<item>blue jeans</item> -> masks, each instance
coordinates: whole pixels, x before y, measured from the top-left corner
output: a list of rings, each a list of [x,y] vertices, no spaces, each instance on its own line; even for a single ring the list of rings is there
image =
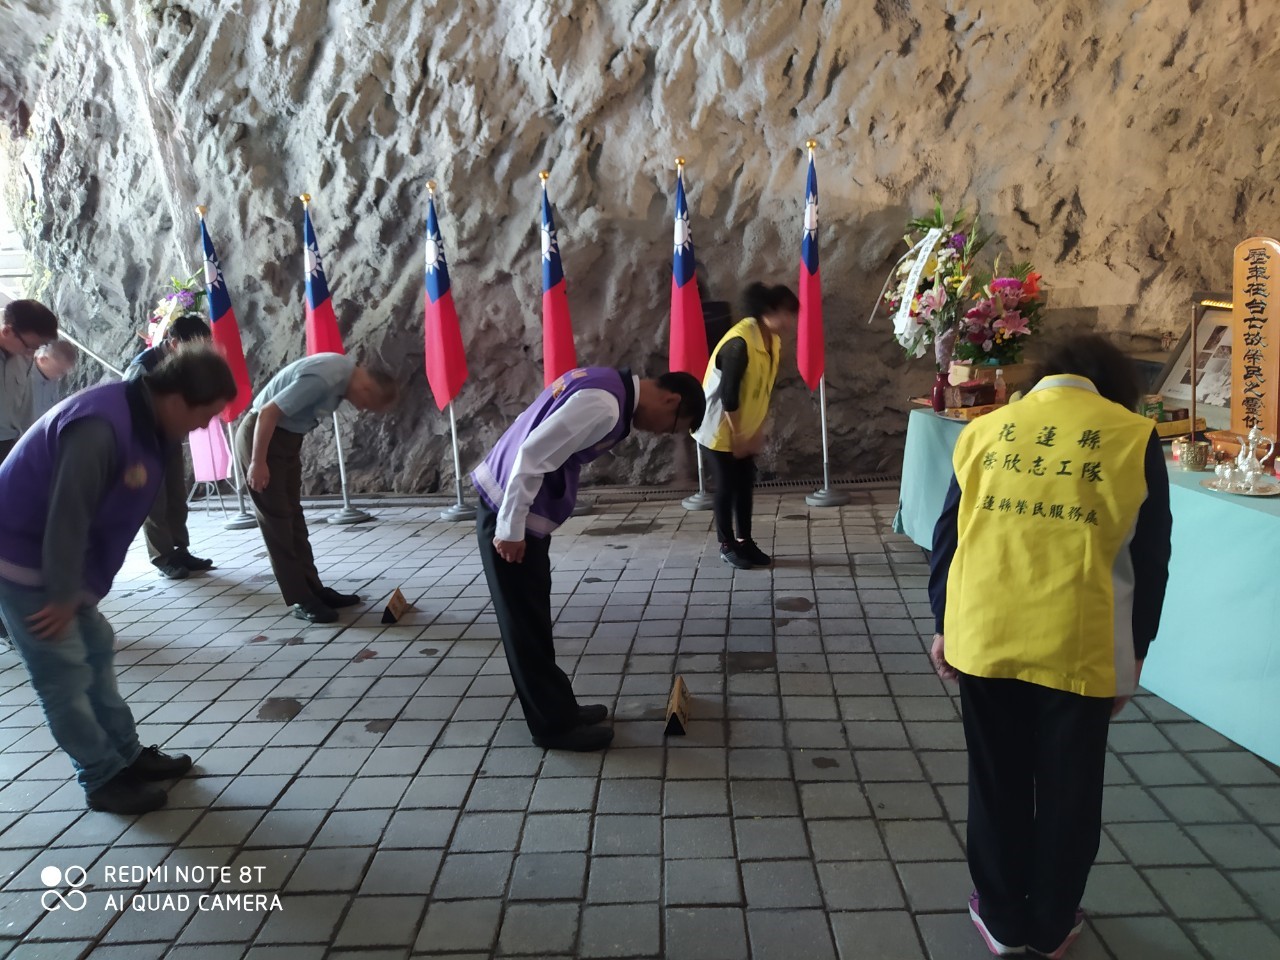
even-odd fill
[[[25,662],[55,741],[70,757],[86,792],[91,792],[106,783],[137,759],[142,750],[131,711],[119,694],[114,669],[114,631],[95,605],[82,605],[61,638],[46,641],[32,635],[26,620],[47,603],[44,590],[20,587],[0,580],[0,614],[15,646]]]

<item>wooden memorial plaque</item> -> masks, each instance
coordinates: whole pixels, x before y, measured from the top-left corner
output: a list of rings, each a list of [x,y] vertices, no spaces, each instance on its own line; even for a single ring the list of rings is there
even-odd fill
[[[689,705],[689,692],[681,676],[676,675],[667,706],[665,735],[683,735],[687,733]]]
[[[1280,243],[1271,238],[1255,237],[1242,242],[1235,248],[1233,267],[1233,292],[1231,430],[1244,437],[1254,425],[1272,441],[1280,437]]]
[[[397,623],[407,610],[412,609],[398,587],[393,592],[389,599],[381,619],[382,624]]]

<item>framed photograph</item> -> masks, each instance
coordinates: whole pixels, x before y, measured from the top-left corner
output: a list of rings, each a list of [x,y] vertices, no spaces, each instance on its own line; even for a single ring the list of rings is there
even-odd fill
[[[1191,399],[1191,363],[1195,362],[1197,412],[1211,429],[1227,429],[1230,424],[1232,330],[1232,313],[1223,296],[1217,301],[1221,306],[1196,305],[1202,312],[1197,324],[1196,343],[1191,344],[1191,324],[1186,328],[1156,384],[1156,390],[1163,395],[1166,408],[1188,406]]]

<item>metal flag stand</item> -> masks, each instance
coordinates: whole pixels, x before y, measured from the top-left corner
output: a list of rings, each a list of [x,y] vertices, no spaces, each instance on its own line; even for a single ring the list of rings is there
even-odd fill
[[[476,517],[476,509],[464,501],[462,489],[462,479],[455,411],[452,401],[448,404],[455,472],[456,504],[440,512],[440,519],[448,521],[462,521],[471,520]]]
[[[848,493],[831,487],[828,433],[827,404],[824,372],[819,379],[819,401],[822,438],[823,486],[806,497],[806,504],[813,507],[837,507],[848,503],[850,499]],[[817,213],[817,184],[814,163],[814,153],[818,142],[814,139],[808,139],[805,144],[808,154],[808,173],[814,190],[811,194],[807,183],[804,227],[806,238],[811,230],[813,242],[817,243],[818,218]],[[802,272],[806,269],[802,250]],[[821,292],[819,286],[819,315],[821,306]]]
[[[254,528],[258,525],[255,516],[246,511],[244,491],[245,481],[234,440],[234,436],[229,424],[223,424],[226,428],[233,467],[233,472],[239,512],[224,523],[224,528],[233,530]]]
[[[344,456],[340,435],[340,425],[336,409],[333,414],[335,434],[335,444],[337,451],[343,502],[343,509],[327,518],[328,523],[338,525],[348,525],[371,522],[375,519],[372,515],[351,505],[348,492]]]
[[[694,441],[698,476],[698,491],[682,500],[682,506],[689,511],[703,511],[712,509],[714,497],[705,490],[704,468],[701,445]]]
[[[806,505],[817,507],[837,507],[848,503],[850,498],[847,492],[831,487],[828,434],[825,375],[820,378],[819,387],[820,413],[822,436],[823,486],[806,497]]]

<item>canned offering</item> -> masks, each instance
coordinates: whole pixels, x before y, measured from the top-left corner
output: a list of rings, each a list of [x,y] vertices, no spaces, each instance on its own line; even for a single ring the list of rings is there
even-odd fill
[[[1163,396],[1160,394],[1149,394],[1143,396],[1140,401],[1138,412],[1143,416],[1158,422],[1163,418]]]

